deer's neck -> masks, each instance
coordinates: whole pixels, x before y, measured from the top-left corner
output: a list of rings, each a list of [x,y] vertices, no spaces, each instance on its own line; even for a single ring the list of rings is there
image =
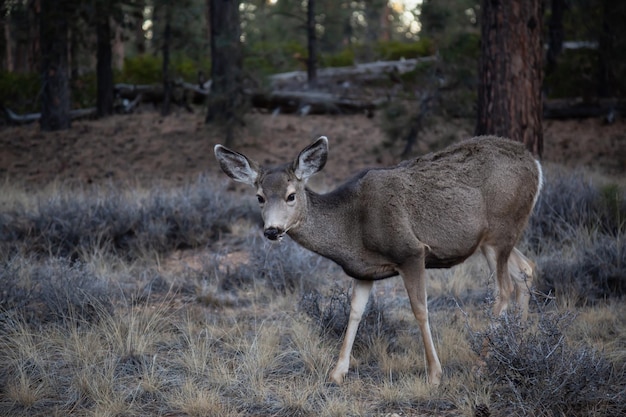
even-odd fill
[[[358,214],[354,212],[353,205],[354,200],[349,192],[340,192],[336,191],[321,195],[307,189],[307,204],[300,221],[296,227],[290,229],[289,234],[295,241],[304,247],[328,258],[338,261],[338,257],[341,256],[342,249],[355,242],[358,234],[356,227],[358,223]]]

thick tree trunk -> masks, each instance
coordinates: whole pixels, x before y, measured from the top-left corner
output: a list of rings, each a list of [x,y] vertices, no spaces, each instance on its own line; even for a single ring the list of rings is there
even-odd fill
[[[541,0],[518,0],[502,1],[482,0],[482,12],[481,56],[479,64],[478,112],[476,134],[493,134],[511,138],[524,143],[535,155],[541,156],[543,145],[541,89],[542,82]]]
[[[98,117],[104,117],[109,116],[113,114],[113,82],[112,59],[111,30],[109,14],[105,4],[98,12],[96,19],[97,49],[97,100],[96,104]]]
[[[67,63],[68,51],[68,34],[69,6],[65,0],[47,0],[42,2],[41,9],[40,29],[42,61],[41,71],[42,77],[42,109],[40,123],[42,131],[50,131],[66,129],[71,127],[70,108],[70,92],[68,78],[68,67]]]
[[[211,48],[211,63],[212,91],[208,101],[208,109],[205,123],[217,122],[222,123],[225,128],[226,143],[232,141],[234,125],[241,117],[237,114],[243,103],[243,91],[241,83],[242,75],[242,56],[240,40],[239,0],[209,0],[209,10],[211,38],[210,42]]]

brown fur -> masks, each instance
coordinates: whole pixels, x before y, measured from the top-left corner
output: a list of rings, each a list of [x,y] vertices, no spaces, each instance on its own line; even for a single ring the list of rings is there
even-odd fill
[[[447,267],[461,263],[480,248],[497,278],[498,295],[494,310],[498,315],[505,310],[511,296],[515,292],[525,317],[527,313],[530,281],[534,264],[514,248],[522,233],[540,190],[542,180],[540,166],[521,143],[490,136],[470,139],[438,152],[404,162],[394,167],[364,171],[330,193],[321,195],[305,187],[306,180],[325,166],[328,147],[326,138],[321,138],[303,150],[293,163],[266,170],[244,156],[216,145],[216,155],[223,170],[234,179],[255,186],[261,202],[266,236],[271,239],[279,239],[286,233],[301,245],[338,263],[346,273],[356,279],[350,321],[337,366],[330,377],[339,384],[347,371],[352,343],[373,281],[400,274],[404,281],[413,310],[422,331],[431,383],[439,383],[441,368],[430,333],[426,300],[425,269]]]

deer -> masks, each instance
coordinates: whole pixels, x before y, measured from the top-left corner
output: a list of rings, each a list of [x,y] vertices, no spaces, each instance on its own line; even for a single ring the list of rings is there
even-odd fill
[[[543,182],[542,166],[521,142],[494,136],[480,136],[461,141],[442,150],[399,163],[390,167],[366,169],[328,193],[318,194],[307,187],[307,180],[325,167],[329,150],[328,138],[323,135],[302,150],[292,162],[265,169],[244,155],[218,144],[213,150],[221,169],[233,180],[255,187],[264,225],[264,237],[278,243],[286,234],[300,245],[337,263],[349,277],[354,278],[348,323],[336,365],[330,374],[331,383],[341,384],[349,370],[352,346],[375,281],[400,275],[421,333],[424,347],[428,383],[439,386],[442,376],[442,367],[435,348],[429,322],[426,287],[426,269],[451,267],[461,263],[478,251],[482,253],[496,282],[493,311],[496,316],[503,314],[515,295],[515,301],[521,310],[521,320],[526,320],[535,264],[521,253],[516,247],[538,198]]]

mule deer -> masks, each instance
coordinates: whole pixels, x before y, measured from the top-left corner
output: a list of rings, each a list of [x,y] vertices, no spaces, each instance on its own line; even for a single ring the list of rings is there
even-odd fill
[[[329,378],[340,385],[348,370],[351,351],[356,332],[375,280],[401,275],[424,343],[429,383],[440,383],[442,369],[432,339],[428,316],[425,274],[426,268],[447,268],[462,262],[480,248],[492,272],[496,274],[497,294],[493,312],[498,315],[505,310],[514,292],[524,320],[527,314],[534,264],[515,248],[539,194],[542,183],[542,168],[520,142],[489,136],[470,139],[443,150],[387,168],[365,170],[332,192],[320,195],[306,187],[306,180],[325,167],[328,151],[328,140],[323,136],[304,149],[292,163],[265,169],[243,155],[219,145],[215,145],[215,154],[223,171],[234,180],[254,186],[262,212],[265,237],[275,241],[287,234],[299,244],[339,264],[348,275],[356,279],[352,294],[349,321],[337,363]]]

